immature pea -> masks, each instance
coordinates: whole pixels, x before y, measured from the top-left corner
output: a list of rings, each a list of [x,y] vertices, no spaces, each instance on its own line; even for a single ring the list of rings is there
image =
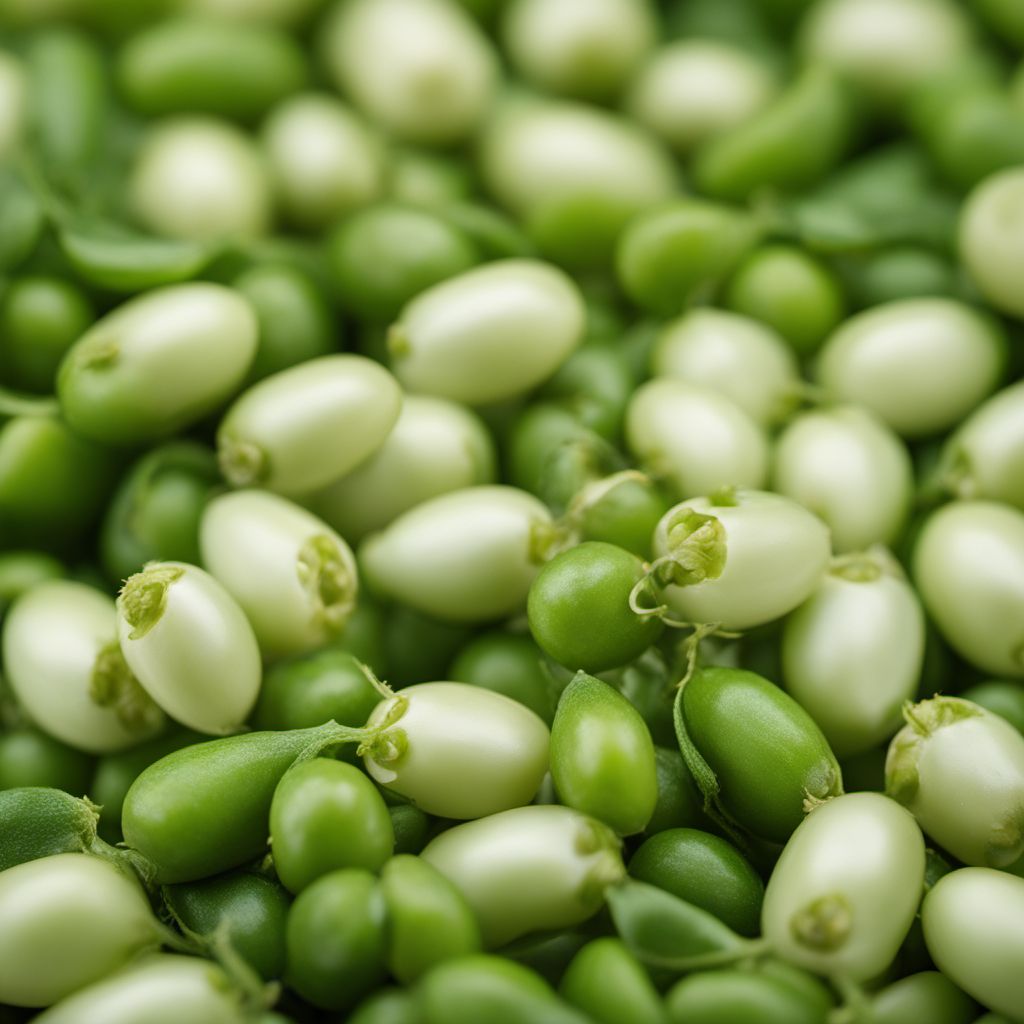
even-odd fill
[[[569,965],[560,983],[559,991],[563,998],[583,1012],[597,1024],[618,1024],[626,1019],[636,1024],[663,1024],[665,1018],[659,995],[646,971],[618,938],[607,937],[593,940],[582,948]]]

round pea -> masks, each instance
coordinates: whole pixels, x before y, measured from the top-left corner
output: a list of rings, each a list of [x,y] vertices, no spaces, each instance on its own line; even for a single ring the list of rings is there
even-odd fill
[[[634,1024],[663,1024],[664,1014],[660,997],[648,974],[620,939],[605,936],[587,943],[570,962],[560,983],[559,992],[564,999],[587,1015],[596,1024],[616,1024],[627,1019]]]
[[[695,827],[704,823],[701,795],[678,750],[655,745],[655,759],[658,793],[655,809],[645,830],[646,835],[653,835],[669,829],[684,827]]]
[[[655,527],[668,508],[668,501],[655,484],[648,478],[637,474],[616,475],[589,482],[579,493],[580,528],[583,539],[614,544],[642,558],[649,558],[651,551],[651,540]]]

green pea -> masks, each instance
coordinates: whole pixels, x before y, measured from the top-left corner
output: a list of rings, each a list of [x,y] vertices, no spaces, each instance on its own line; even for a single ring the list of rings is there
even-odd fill
[[[496,476],[496,456],[493,439],[481,420],[473,412],[454,402],[427,396],[409,396],[404,399],[399,419],[377,452],[350,473],[305,500],[313,510],[350,542],[357,542],[370,533],[386,527],[403,512],[438,495],[493,482]]]
[[[701,826],[705,821],[702,809],[702,798],[681,756],[678,751],[655,745],[655,762],[658,792],[655,808],[644,832],[651,837],[668,829]]]
[[[304,60],[296,43],[282,32],[270,28],[222,23],[212,19],[183,18],[164,21],[132,37],[119,56],[117,72],[121,93],[132,107],[149,116],[186,111],[207,113],[247,120],[258,118],[282,98],[304,86],[306,75]]]
[[[420,1019],[414,996],[409,991],[392,987],[385,987],[379,989],[360,1003],[347,1019],[348,1024],[419,1024]]]
[[[657,886],[713,914],[739,934],[756,937],[759,931],[760,912],[764,889],[762,881],[748,861],[726,839],[693,829],[672,828],[650,837],[636,851],[629,863],[629,872],[632,877]]]
[[[846,274],[847,287],[857,305],[870,306],[905,299],[938,295],[959,295],[964,288],[955,268],[946,257],[924,248],[905,246],[885,250],[872,256],[861,266],[853,266]]]
[[[531,585],[528,602],[529,625],[533,636],[548,655],[567,668],[594,673],[620,666],[635,659],[658,639],[664,625],[657,616],[641,616],[630,607],[631,592],[644,576],[644,565],[638,557],[613,545],[596,542],[586,542],[560,554],[544,566]]]
[[[442,620],[423,614],[403,605],[390,605],[384,622],[382,642],[387,652],[387,676],[397,688],[447,678],[446,669],[457,652],[474,634],[469,626]]]
[[[381,872],[381,885],[388,912],[389,945],[388,966],[390,973],[402,984],[409,985],[437,964],[476,953],[481,947],[480,930],[470,908],[456,887],[442,874],[420,858],[408,855],[398,855],[389,860]]]
[[[406,141],[441,145],[455,143],[467,138],[479,125],[488,109],[497,74],[497,61],[489,41],[480,28],[458,7],[433,0],[359,0],[337,7],[323,28],[322,44],[327,68],[336,84],[369,116],[388,132]]]
[[[735,969],[696,973],[678,982],[666,995],[666,1008],[670,1024],[729,1024],[741,1020],[750,1024],[823,1024],[826,1018],[824,1012],[782,981],[773,977]]]
[[[641,1024],[662,1024],[665,1019],[660,997],[647,973],[619,939],[608,937],[594,940],[583,947],[570,963],[559,986],[560,995],[569,1003],[585,1013],[597,1024],[615,1024],[626,1019]]]
[[[73,284],[60,279],[40,276],[26,276],[14,279],[7,287],[0,302],[0,361],[9,382],[34,392],[49,393],[53,390],[58,365],[65,352],[93,321],[94,313],[88,298]]]
[[[403,146],[391,148],[388,171],[388,195],[398,203],[430,208],[443,207],[449,203],[469,200],[473,192],[473,177],[468,166],[449,153]],[[471,230],[467,235],[474,236]]]
[[[456,198],[439,204],[439,213],[472,242],[486,261],[509,258],[528,258],[536,255],[532,242],[515,221],[498,210],[481,202],[473,202]]]
[[[750,671],[715,667],[698,669],[682,690],[681,709],[688,737],[719,779],[721,804],[734,819],[760,837],[783,843],[804,818],[804,800],[809,797],[823,801],[842,792],[841,771],[827,741],[808,714],[778,687]]]
[[[643,65],[632,82],[627,97],[627,108],[632,117],[643,124],[684,155],[708,139],[729,131],[760,112],[774,97],[776,90],[775,77],[768,63],[744,48],[710,38],[686,38],[662,44]]]
[[[104,848],[97,836],[98,811],[95,806],[58,789],[34,786],[0,789],[0,813],[5,823],[4,833],[0,840],[0,873],[16,865],[61,853],[88,852]]]
[[[383,609],[364,592],[358,602],[343,630],[332,646],[347,652],[364,664],[370,665],[380,677],[392,678],[389,657],[384,654],[388,646],[386,639],[386,628],[391,626],[391,616],[385,616]],[[402,682],[396,679],[396,686],[402,686]]]
[[[0,425],[0,527],[6,544],[14,546],[37,546],[47,550],[69,548],[92,528],[114,483],[117,466],[116,459],[110,452],[80,437],[55,416],[30,414],[15,416]]]
[[[365,539],[359,550],[360,567],[368,587],[428,615],[456,622],[470,623],[491,621],[514,613],[523,607],[540,561],[537,546],[550,528],[551,518],[546,506],[528,493],[508,486],[478,486],[435,497],[402,514],[384,530]]]
[[[936,1024],[966,1024],[977,1019],[978,1005],[944,975],[936,971],[924,971],[906,977],[890,984],[873,995],[871,1002],[871,1019],[878,1024],[897,1024],[916,1019],[927,1020]]]
[[[224,970],[205,959],[154,953],[76,992],[38,1017],[46,1024],[76,1024],[84,1020],[101,1020],[108,1024],[170,1024],[175,1018],[188,1020],[193,1024],[244,1024],[252,1018],[243,1011],[241,996]]]
[[[72,793],[84,794],[88,789],[93,763],[92,758],[35,729],[24,727],[0,733],[0,791],[20,787],[50,787]]]
[[[800,354],[812,353],[843,319],[846,303],[840,283],[829,267],[798,247],[778,244],[755,248],[740,265],[729,281],[724,298],[728,307],[773,327]]]
[[[363,772],[348,764],[325,758],[316,758],[297,765],[285,773],[275,791],[270,810],[270,839],[276,872],[287,889],[297,894],[323,875],[340,868],[361,868],[376,872],[391,857],[394,846],[394,834],[387,808],[376,788]]]
[[[301,893],[289,911],[286,927],[287,960],[286,981],[302,998],[322,1009],[339,1010],[349,1008],[383,981],[387,974],[386,906],[383,891],[376,878],[365,870],[349,869],[332,872],[321,877]]]
[[[157,924],[142,889],[134,877],[102,859],[78,853],[62,853],[10,867],[0,875],[0,998],[7,1005],[43,1008],[114,971],[144,950],[155,948],[159,941]]]
[[[665,316],[677,315],[694,299],[707,296],[736,266],[757,240],[758,229],[754,221],[743,211],[704,200],[683,199],[641,214],[631,222],[621,236],[616,255],[616,268],[619,281],[630,298],[645,310]]]
[[[64,577],[66,570],[59,560],[43,552],[28,550],[0,551],[0,616],[4,613],[9,603],[39,584]]]
[[[614,544],[644,559],[649,558],[651,553],[651,538],[657,524],[668,508],[668,501],[653,482],[642,475],[628,474],[611,476],[587,484],[579,494],[581,535],[584,540]]]
[[[411,803],[400,803],[388,808],[395,836],[395,854],[419,854],[427,842],[431,829],[431,820],[424,812]]]
[[[762,932],[779,956],[797,966],[829,976],[841,975],[858,982],[875,977],[892,963],[914,919],[924,882],[925,854],[923,838],[912,816],[894,801],[875,793],[852,793],[828,801],[810,812],[786,845],[766,887],[762,916]]]
[[[349,216],[329,235],[327,253],[332,281],[344,306],[363,319],[386,323],[395,319],[406,304],[420,293],[448,279],[469,270],[479,262],[479,254],[471,239],[434,212],[392,203],[379,203]]]
[[[432,840],[420,855],[456,885],[476,915],[486,948],[495,948],[529,933],[546,929],[563,929],[590,919],[602,906],[606,887],[621,879],[625,872],[621,861],[619,841],[607,826],[572,809],[555,805],[520,807],[448,829]]]
[[[199,561],[199,528],[201,513],[213,488],[219,481],[216,459],[210,448],[191,442],[170,442],[151,451],[134,464],[122,480],[109,505],[101,528],[100,541],[103,565],[109,578],[120,581],[139,571],[150,561],[174,560],[195,563]]]
[[[290,904],[289,896],[279,884],[257,874],[238,872],[203,881],[167,886],[161,891],[176,921],[193,933],[204,937],[223,936],[242,959],[266,981],[281,978],[285,965],[285,922]]]
[[[63,413],[74,430],[94,440],[117,445],[138,444],[169,436],[218,408],[238,389],[255,355],[257,340],[257,322],[249,305],[234,292],[221,286],[206,283],[171,286],[134,298],[100,320],[75,343],[61,365],[56,388]],[[204,374],[194,373],[197,358],[203,362]]]
[[[401,405],[401,392],[394,378],[381,366],[359,355],[327,355],[287,368],[250,386],[230,407],[218,427],[218,454],[224,475],[234,487],[259,486],[290,496],[318,489],[343,476],[379,448],[398,419]]]
[[[272,191],[268,170],[253,139],[221,119],[193,115],[164,119],[156,123],[140,146],[128,184],[131,206],[142,225],[157,235],[171,239],[199,242],[216,242],[231,239],[250,239],[265,234],[271,219]]]
[[[976,684],[963,691],[959,696],[963,699],[978,705],[1004,718],[1020,732],[1024,734],[1024,686],[1017,682],[995,680]]]
[[[549,1024],[583,1024],[588,1019],[560,1001],[551,989],[534,970],[500,957],[478,954],[439,964],[424,977],[417,988],[417,1000],[425,1024],[444,1024],[461,1019],[465,1021],[490,1021],[494,1024],[533,1024],[539,1020]]]
[[[330,725],[318,728],[277,732],[253,732],[192,745],[172,752],[144,769],[131,785],[124,799],[122,825],[126,844],[146,857],[156,868],[156,880],[164,884],[200,880],[262,857],[267,844],[267,823],[274,791],[285,771],[303,754],[311,755],[338,736],[338,727]]]
[[[449,679],[469,683],[502,694],[515,700],[529,708],[549,725],[553,719],[556,700],[556,686],[546,665],[543,653],[531,637],[492,630],[482,634],[463,646],[452,663],[447,675]]]

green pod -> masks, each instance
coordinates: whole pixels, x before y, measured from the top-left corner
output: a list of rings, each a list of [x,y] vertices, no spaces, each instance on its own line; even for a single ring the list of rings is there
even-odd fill
[[[62,853],[10,867],[0,875],[0,1000],[7,1005],[43,1008],[108,975],[144,950],[155,948],[160,940],[157,923],[136,877],[99,858],[77,853]]]
[[[388,913],[388,969],[400,984],[409,985],[437,964],[479,952],[481,945],[480,930],[472,911],[459,891],[443,874],[418,857],[407,855],[396,855],[382,869],[380,883]]]
[[[328,744],[339,734],[336,726],[328,725],[319,728],[278,732],[253,732],[192,745],[170,753],[142,771],[125,795],[122,824],[126,844],[146,857],[156,868],[156,881],[166,884],[204,879],[256,859],[266,851],[267,823],[274,791],[285,771],[302,755]]]
[[[310,508],[351,543],[387,526],[401,514],[431,498],[469,487],[493,483],[497,474],[494,442],[484,423],[471,410],[445,399],[415,395],[405,397],[398,420],[377,452],[345,476],[305,499]]]
[[[532,635],[548,655],[565,667],[592,673],[605,671],[633,661],[658,640],[664,625],[656,615],[639,615],[630,605],[631,593],[644,576],[644,563],[634,554],[609,544],[589,540],[561,553],[543,567],[531,585],[528,597],[528,618]]]
[[[974,685],[963,691],[959,696],[963,699],[978,705],[1002,717],[1016,728],[1019,732],[1024,733],[1024,686],[1019,682],[993,680]]]
[[[286,981],[303,999],[322,1009],[340,1010],[349,1008],[384,981],[386,976],[387,934],[386,906],[381,886],[373,875],[364,870],[350,869],[330,872],[305,889],[291,906],[286,925],[287,962]]]
[[[472,405],[482,405],[520,396],[550,376],[581,342],[585,315],[582,300],[574,281],[556,268],[538,260],[498,260],[436,285],[415,297],[388,331],[389,363],[400,382],[410,391],[431,394]]]
[[[1024,879],[991,868],[968,867],[952,871],[937,882],[925,896],[921,911],[921,916],[927,948],[937,967],[958,986],[986,1007],[1016,1020],[1024,1001],[1024,984],[1019,967],[1024,957],[1024,942],[1020,927],[1021,913],[1024,906]]]
[[[165,444],[151,451],[132,466],[120,483],[109,505],[101,527],[100,550],[104,569],[111,579],[122,581],[142,569],[147,562],[169,560],[195,563],[199,562],[199,524],[203,508],[220,479],[214,454],[209,448],[192,442],[179,441]]]
[[[192,1024],[245,1024],[253,1018],[243,1011],[241,996],[222,968],[202,958],[160,954],[147,957],[82,989],[65,999],[37,1018],[45,1024],[79,1024],[86,1020],[102,1021],[106,1024],[172,1024],[176,1021],[186,1019]]]
[[[239,956],[265,981],[281,978],[285,967],[285,923],[291,900],[286,891],[276,882],[255,873],[237,872],[202,881],[166,886],[162,891],[165,901],[175,920],[190,932],[216,942],[226,940],[235,954]]]
[[[251,488],[214,497],[203,511],[198,535],[203,564],[236,600],[248,618],[265,659],[273,659],[319,647],[339,636],[354,608],[359,587],[355,558],[345,541],[313,514],[278,495]]]
[[[581,534],[583,539],[614,544],[644,559],[651,556],[651,539],[658,522],[668,509],[669,502],[653,481],[640,474],[617,474],[592,481],[583,487],[578,495]]]
[[[721,805],[733,819],[761,838],[783,843],[804,819],[806,799],[824,800],[842,793],[841,773],[836,758],[817,725],[797,703],[776,686],[752,672],[735,668],[699,668],[681,691],[680,710],[688,739],[718,778]]]
[[[642,832],[653,814],[657,799],[657,781],[653,743],[646,725],[637,710],[611,686],[580,671],[562,693],[552,727],[551,740],[551,774],[560,799],[564,804],[604,822],[622,836]]]
[[[655,759],[658,793],[654,811],[645,830],[646,835],[655,835],[668,829],[701,827],[705,824],[701,795],[678,750],[655,745]]]
[[[831,171],[845,154],[853,128],[852,106],[844,88],[833,75],[821,69],[810,69],[800,77],[769,107],[758,116],[706,142],[696,153],[693,168],[695,182],[702,192],[719,199],[745,200],[752,191],[766,187],[795,191],[810,186]]]
[[[396,147],[391,150],[387,194],[395,201],[425,208],[439,208],[450,202],[469,201],[473,192],[473,181],[468,166],[452,155],[439,151],[408,146]]]
[[[252,710],[259,691],[262,669],[257,641],[242,609],[218,581],[192,564],[174,562],[153,562],[126,581],[117,600],[117,627],[120,650],[129,669],[155,703],[177,721],[198,731],[221,735],[237,730]]]
[[[664,1024],[665,1017],[661,999],[648,974],[623,943],[618,938],[606,937],[591,941],[579,951],[570,963],[560,983],[559,992],[563,999],[584,1013],[596,1024],[616,1024],[627,1019],[634,1024]]]
[[[886,766],[886,792],[912,812],[923,830],[940,845],[964,864],[1008,869],[1024,855],[1024,736],[1003,718],[961,698],[939,696],[905,708],[906,725],[890,743]]]
[[[360,748],[367,771],[382,786],[410,799],[426,813],[454,819],[480,818],[530,803],[539,789],[548,767],[549,731],[541,719],[522,704],[493,691],[454,682],[431,682],[406,687],[388,700],[381,702],[368,719],[365,727],[381,731]]]
[[[302,494],[324,486],[348,472],[379,448],[397,421],[402,401],[398,384],[384,368],[364,357],[352,355],[329,355],[288,368],[249,387],[230,407],[218,427],[218,453],[224,477],[235,487],[259,486],[286,495]]]
[[[438,204],[438,212],[473,243],[485,260],[496,260],[510,258],[528,258],[536,255],[534,246],[516,221],[489,205],[457,196],[445,196]]]
[[[95,805],[60,790],[46,787],[19,787],[0,791],[0,816],[6,825],[0,841],[0,872],[19,864],[61,853],[88,852],[98,844],[97,834],[98,812]]]
[[[551,514],[539,500],[521,490],[505,486],[478,486],[435,497],[402,514],[384,530],[365,539],[359,550],[360,567],[368,587],[428,615],[459,623],[487,622],[508,616],[522,609],[542,558],[540,549],[551,529]]]
[[[593,340],[573,352],[551,378],[544,385],[541,393],[544,398],[558,403],[572,412],[583,426],[612,442],[619,437],[628,400],[636,384],[635,375],[626,356],[618,345],[605,340]],[[618,328],[613,326],[610,330],[613,337],[617,337]]]
[[[393,854],[395,837],[387,807],[376,787],[359,768],[328,758],[314,758],[296,765],[286,772],[276,787],[270,809],[269,830],[275,870],[288,891],[298,894],[323,875],[338,869],[357,868],[377,872]]]
[[[419,854],[428,841],[433,828],[432,819],[412,803],[399,803],[388,808],[395,836],[395,854]]]
[[[276,103],[305,84],[306,70],[303,56],[294,40],[284,33],[269,27],[223,23],[212,19],[182,18],[162,21],[132,37],[119,55],[117,73],[121,94],[134,109],[151,117],[185,111],[200,112],[246,120],[258,118]]]
[[[762,916],[762,932],[778,956],[797,966],[828,976],[843,976],[857,982],[873,978],[892,963],[913,922],[924,884],[925,862],[924,840],[912,816],[894,801],[877,793],[852,793],[829,800],[811,812],[786,844],[766,887]]]
[[[729,275],[758,240],[759,230],[755,221],[742,210],[700,199],[680,199],[669,205],[656,207],[634,218],[620,236],[616,254],[617,277],[628,296],[644,310],[663,316],[678,315],[695,299],[712,294],[720,282]]]
[[[670,1024],[730,1024],[741,1020],[748,1024],[825,1024],[825,1011],[782,980],[771,976],[735,969],[725,969],[694,974],[678,982],[666,995],[667,1018]]]
[[[50,787],[72,793],[84,793],[88,790],[93,764],[92,758],[35,729],[23,727],[0,733],[0,790],[22,787]]]
[[[937,971],[922,971],[893,982],[874,994],[871,999],[870,1018],[873,1024],[901,1024],[915,1020],[927,1021],[931,1024],[969,1024],[977,1019],[978,1005],[949,979]]]
[[[137,297],[101,319],[74,344],[61,366],[56,387],[62,411],[73,429],[91,439],[115,445],[136,445],[168,436],[196,422],[225,403],[239,387],[255,355],[258,325],[250,306],[234,292],[216,284],[200,283],[171,286]],[[202,375],[194,372],[197,360],[205,367]]]
[[[360,1003],[346,1019],[348,1024],[420,1024],[421,1020],[414,995],[406,990],[387,986],[379,989]]]
[[[636,850],[628,866],[630,876],[663,889],[713,914],[740,935],[751,937],[758,935],[764,885],[754,868],[729,842],[709,833],[687,828],[671,828],[650,837]]]
[[[590,919],[604,904],[605,889],[624,876],[619,840],[606,825],[568,808],[551,805],[520,807],[448,829],[431,841],[420,856],[450,879],[461,892],[476,915],[486,948],[495,948],[527,934],[546,929],[563,929]]]
[[[478,954],[439,964],[423,978],[417,989],[417,1000],[424,1024],[448,1024],[461,1018],[467,1021],[489,1021],[495,1024],[533,1024],[542,1020],[546,1024],[584,1024],[588,1019],[560,1001],[545,981],[530,968],[498,956]]]
[[[414,610],[406,605],[389,605],[383,621],[381,643],[387,655],[383,662],[387,669],[387,676],[397,688],[444,678],[445,668],[457,652],[474,633],[469,625],[442,620]]]
[[[35,724],[59,740],[89,753],[100,754],[120,751],[152,737],[164,724],[164,715],[135,680],[117,645],[117,612],[111,598],[88,585],[65,579],[41,583],[17,600],[4,620],[2,639],[4,668],[11,690]]]

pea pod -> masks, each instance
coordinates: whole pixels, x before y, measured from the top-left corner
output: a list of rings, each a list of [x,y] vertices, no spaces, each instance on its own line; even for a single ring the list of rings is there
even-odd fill
[[[607,826],[573,810],[557,806],[519,807],[446,830],[429,843],[420,856],[456,884],[477,916],[486,948],[495,948],[533,931],[566,927],[583,922],[595,914],[604,902],[606,888],[624,875],[618,840]]]
[[[762,838],[783,843],[804,820],[805,800],[824,800],[842,793],[841,771],[829,744],[808,714],[780,689],[754,673],[736,668],[699,668],[677,695],[676,720],[684,755],[690,767],[693,747],[717,779],[717,802],[733,820]]]
[[[551,741],[551,774],[561,802],[606,823],[622,836],[643,831],[653,813],[657,798],[657,782],[653,743],[647,728],[640,715],[624,697],[607,684],[580,671],[562,693],[552,728]]]
[[[824,1011],[780,979],[747,971],[731,969],[698,973],[679,981],[665,996],[669,1024],[724,1024],[731,1021],[755,1021],[759,1024],[822,1024],[826,1019]]]
[[[645,831],[646,835],[655,835],[667,829],[678,828],[695,828],[704,826],[704,818],[701,807],[703,799],[678,750],[655,745],[655,759],[658,793],[655,809]]]
[[[580,950],[570,963],[559,986],[561,996],[584,1013],[597,1024],[615,1024],[626,1019],[638,1024],[661,1024],[665,1019],[660,997],[647,973],[622,942],[616,938],[606,937],[590,942]]]

